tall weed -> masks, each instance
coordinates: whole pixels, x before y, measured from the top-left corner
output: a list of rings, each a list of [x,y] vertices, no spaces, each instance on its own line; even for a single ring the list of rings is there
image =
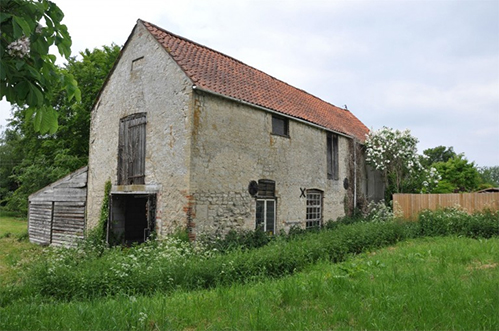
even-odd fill
[[[234,234],[225,242],[218,242],[218,249],[200,242],[190,243],[179,236],[149,241],[144,244],[128,248],[122,247],[109,248],[92,243],[85,243],[73,249],[49,248],[32,266],[24,280],[24,291],[39,293],[46,298],[54,298],[59,300],[88,299],[120,294],[128,295],[147,294],[158,292],[166,293],[180,289],[185,290],[212,288],[217,286],[258,281],[268,278],[277,278],[297,272],[319,261],[343,262],[349,255],[378,249],[406,239],[422,236],[458,235],[487,238],[499,235],[497,220],[498,212],[489,212],[473,215],[468,215],[459,211],[446,212],[439,211],[423,213],[418,222],[404,223],[393,221],[358,222],[347,225],[340,222],[335,227],[316,232],[305,232],[291,236],[260,237],[261,233],[244,233],[240,236]],[[14,289],[4,303],[15,298]]]
[[[420,226],[422,236],[435,236],[458,235],[474,238],[488,238],[499,235],[499,211],[494,211],[487,210],[473,214],[469,214],[463,210],[458,208],[447,208],[434,211],[424,211],[419,215],[418,222]]]

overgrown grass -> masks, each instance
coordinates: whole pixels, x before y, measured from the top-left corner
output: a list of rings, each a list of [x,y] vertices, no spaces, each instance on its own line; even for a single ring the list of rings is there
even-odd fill
[[[156,292],[169,293],[175,290],[193,290],[237,283],[253,282],[268,278],[277,278],[297,272],[320,260],[336,262],[342,261],[349,255],[393,244],[408,237],[406,227],[393,223],[357,223],[332,230],[315,233],[306,233],[291,240],[277,238],[266,246],[252,250],[234,250],[223,255],[174,238],[153,242],[130,248],[119,248],[105,249],[94,246],[88,247],[81,246],[76,249],[50,249],[44,251],[44,255],[33,265],[24,281],[23,293],[28,290],[48,298],[61,300],[88,299],[120,294],[152,294]],[[3,296],[2,306],[19,297],[19,286],[0,290]]]
[[[335,265],[325,261],[309,266],[299,273],[276,280],[266,278],[251,284],[236,284],[198,291],[175,291],[168,295],[158,293],[148,296],[124,294],[87,301],[56,302],[48,303],[40,298],[24,301],[17,301],[6,307],[0,308],[0,330],[164,330],[207,329],[278,330],[371,329],[394,330],[410,329],[469,330],[499,330],[499,318],[496,310],[499,305],[499,238],[477,240],[454,237],[437,237],[410,240],[379,250],[364,253]]]
[[[4,287],[12,283],[16,284],[20,278],[20,274],[23,270],[24,266],[29,265],[33,255],[42,250],[39,246],[29,243],[27,233],[27,223],[26,219],[20,218],[12,213],[0,212],[0,287]]]
[[[16,215],[12,213],[0,211],[0,238],[9,237],[11,236],[15,237],[24,236],[25,233],[27,233],[27,220]]]
[[[415,238],[438,236],[468,236],[472,238],[491,238],[499,235],[499,212],[486,212],[470,216],[455,210],[422,214],[418,222],[399,222],[391,216],[351,220],[346,219],[328,225],[321,231],[298,231],[271,239],[263,238],[260,233],[235,235],[226,238],[227,242],[218,241],[214,247],[200,243],[193,245],[177,235],[130,248],[116,247],[110,249],[93,241],[86,242],[74,249],[41,249],[35,264],[23,259],[7,263],[17,272],[10,273],[0,290],[0,320],[6,315],[13,330],[24,325],[15,317],[17,306],[33,312],[34,316],[52,321],[39,306],[65,310],[81,307],[91,319],[103,311],[93,311],[87,303],[107,306],[117,304],[136,309],[134,301],[143,296],[165,300],[165,296],[196,298],[196,291],[213,289],[217,293],[252,285],[245,295],[250,296],[261,284],[280,279],[274,286],[284,286],[283,294],[275,293],[275,289],[266,289],[273,298],[269,303],[258,298],[254,303],[262,306],[249,317],[252,324],[242,324],[242,328],[275,328],[282,322],[273,323],[274,314],[266,311],[275,308],[275,297],[282,297],[277,306],[282,307],[291,302],[292,307],[279,312],[285,317],[291,309],[297,314],[318,313],[317,309],[326,309],[328,315],[341,308],[335,306],[336,300],[340,302],[362,298],[367,292],[346,292],[344,297],[331,297],[328,303],[319,298],[306,299],[294,305],[297,297],[307,296],[301,292],[313,292],[309,287],[318,287],[317,293],[329,290],[320,284],[348,283],[368,273],[373,263],[378,266],[387,263],[375,261],[349,264],[341,263],[354,255],[369,252]],[[371,290],[374,298],[368,306],[356,307],[369,311],[375,306],[381,306],[399,316],[406,316],[405,328],[422,328],[423,324],[419,323],[421,312],[407,304],[407,315],[395,310],[402,300],[417,300],[406,294],[398,299],[397,295]],[[397,284],[399,277],[414,285],[421,282],[430,288],[430,281],[423,278],[424,271],[409,276],[410,266],[401,274],[396,264],[389,269],[393,278],[383,278],[383,287],[400,289]],[[119,322],[119,328],[148,328],[136,321],[149,319],[149,312],[139,309],[127,312],[132,317],[123,319],[131,323],[124,326]],[[437,262],[444,270],[449,261],[462,260],[469,264],[470,255],[456,250],[455,255],[440,255]],[[329,266],[335,270],[330,280],[313,280],[313,265]],[[305,271],[307,279],[312,279],[312,285],[287,284],[285,279],[295,279],[294,275]],[[434,283],[455,283],[454,274],[435,275]],[[412,262],[415,267],[419,258],[434,260],[431,247],[426,253],[416,252]],[[350,323],[331,324],[325,328],[346,327],[357,328],[359,316]],[[306,318],[308,325],[295,320],[298,326],[306,328],[322,328],[320,324]],[[207,319],[195,323],[196,327],[208,326],[216,328],[223,327]],[[497,260],[491,259],[477,262],[488,266],[482,268],[496,270]],[[481,242],[493,244],[487,254],[497,254],[497,238]],[[497,291],[497,278],[493,278],[486,287]],[[368,328],[385,328],[385,322],[381,319]],[[486,291],[479,299],[488,307],[490,299]],[[177,328],[177,317],[172,317],[173,324],[161,324],[165,328]],[[440,292],[442,298],[457,306],[446,293]],[[361,325],[372,322],[366,316]],[[55,323],[49,327],[55,330],[59,324]],[[497,320],[485,319],[492,325]],[[35,329],[43,329],[45,324],[41,324]],[[372,279],[361,278],[368,284]],[[154,319],[151,328],[156,328]],[[190,329],[189,323],[183,326]],[[291,328],[300,328],[287,324]],[[435,324],[431,328],[440,328]],[[463,248],[467,249],[468,241]]]
[[[334,227],[317,232],[306,232],[296,235],[280,236],[257,249],[249,249],[245,246],[239,249],[229,248],[223,255],[211,248],[199,244],[194,246],[184,240],[173,237],[129,248],[116,247],[109,249],[91,242],[74,249],[46,249],[39,260],[28,269],[21,285],[0,289],[0,306],[23,297],[19,294],[35,293],[51,300],[85,300],[112,295],[151,295],[157,292],[168,293],[178,290],[193,290],[253,282],[269,278],[278,278],[298,272],[319,261],[340,262],[350,255],[378,249],[408,239],[431,234],[450,235],[454,234],[488,238],[499,233],[498,212],[473,215],[470,227],[451,225],[467,223],[459,218],[470,218],[462,213],[449,213],[449,218],[437,211],[434,218],[429,215],[423,216],[419,222],[401,223],[393,221],[359,222],[347,225],[336,223]]]

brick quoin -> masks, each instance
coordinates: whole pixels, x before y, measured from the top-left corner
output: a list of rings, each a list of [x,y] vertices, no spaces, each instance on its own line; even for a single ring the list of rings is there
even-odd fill
[[[195,233],[193,233],[193,227],[194,229],[196,225],[193,220],[196,217],[194,209],[195,203],[195,199],[192,195],[188,195],[186,196],[187,200],[187,204],[183,207],[183,209],[187,217],[187,227],[189,239],[192,241],[195,241],[196,237]]]

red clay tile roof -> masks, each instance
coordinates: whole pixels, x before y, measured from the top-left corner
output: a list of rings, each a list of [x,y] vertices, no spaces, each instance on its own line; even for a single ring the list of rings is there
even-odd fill
[[[363,142],[369,129],[349,111],[332,105],[302,90],[298,89],[235,59],[196,43],[168,32],[148,22],[141,21],[147,29],[167,51],[197,87],[232,98],[269,109],[316,124],[330,130],[355,137]]]

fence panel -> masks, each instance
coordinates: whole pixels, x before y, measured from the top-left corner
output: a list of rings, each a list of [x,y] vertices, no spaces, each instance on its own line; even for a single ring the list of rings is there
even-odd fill
[[[441,208],[454,207],[458,207],[465,210],[469,213],[471,213],[485,209],[495,210],[499,210],[499,192],[493,192],[489,193],[467,193],[445,194],[393,194],[393,202],[395,214],[406,219],[416,219],[419,213],[424,209],[435,210]]]

